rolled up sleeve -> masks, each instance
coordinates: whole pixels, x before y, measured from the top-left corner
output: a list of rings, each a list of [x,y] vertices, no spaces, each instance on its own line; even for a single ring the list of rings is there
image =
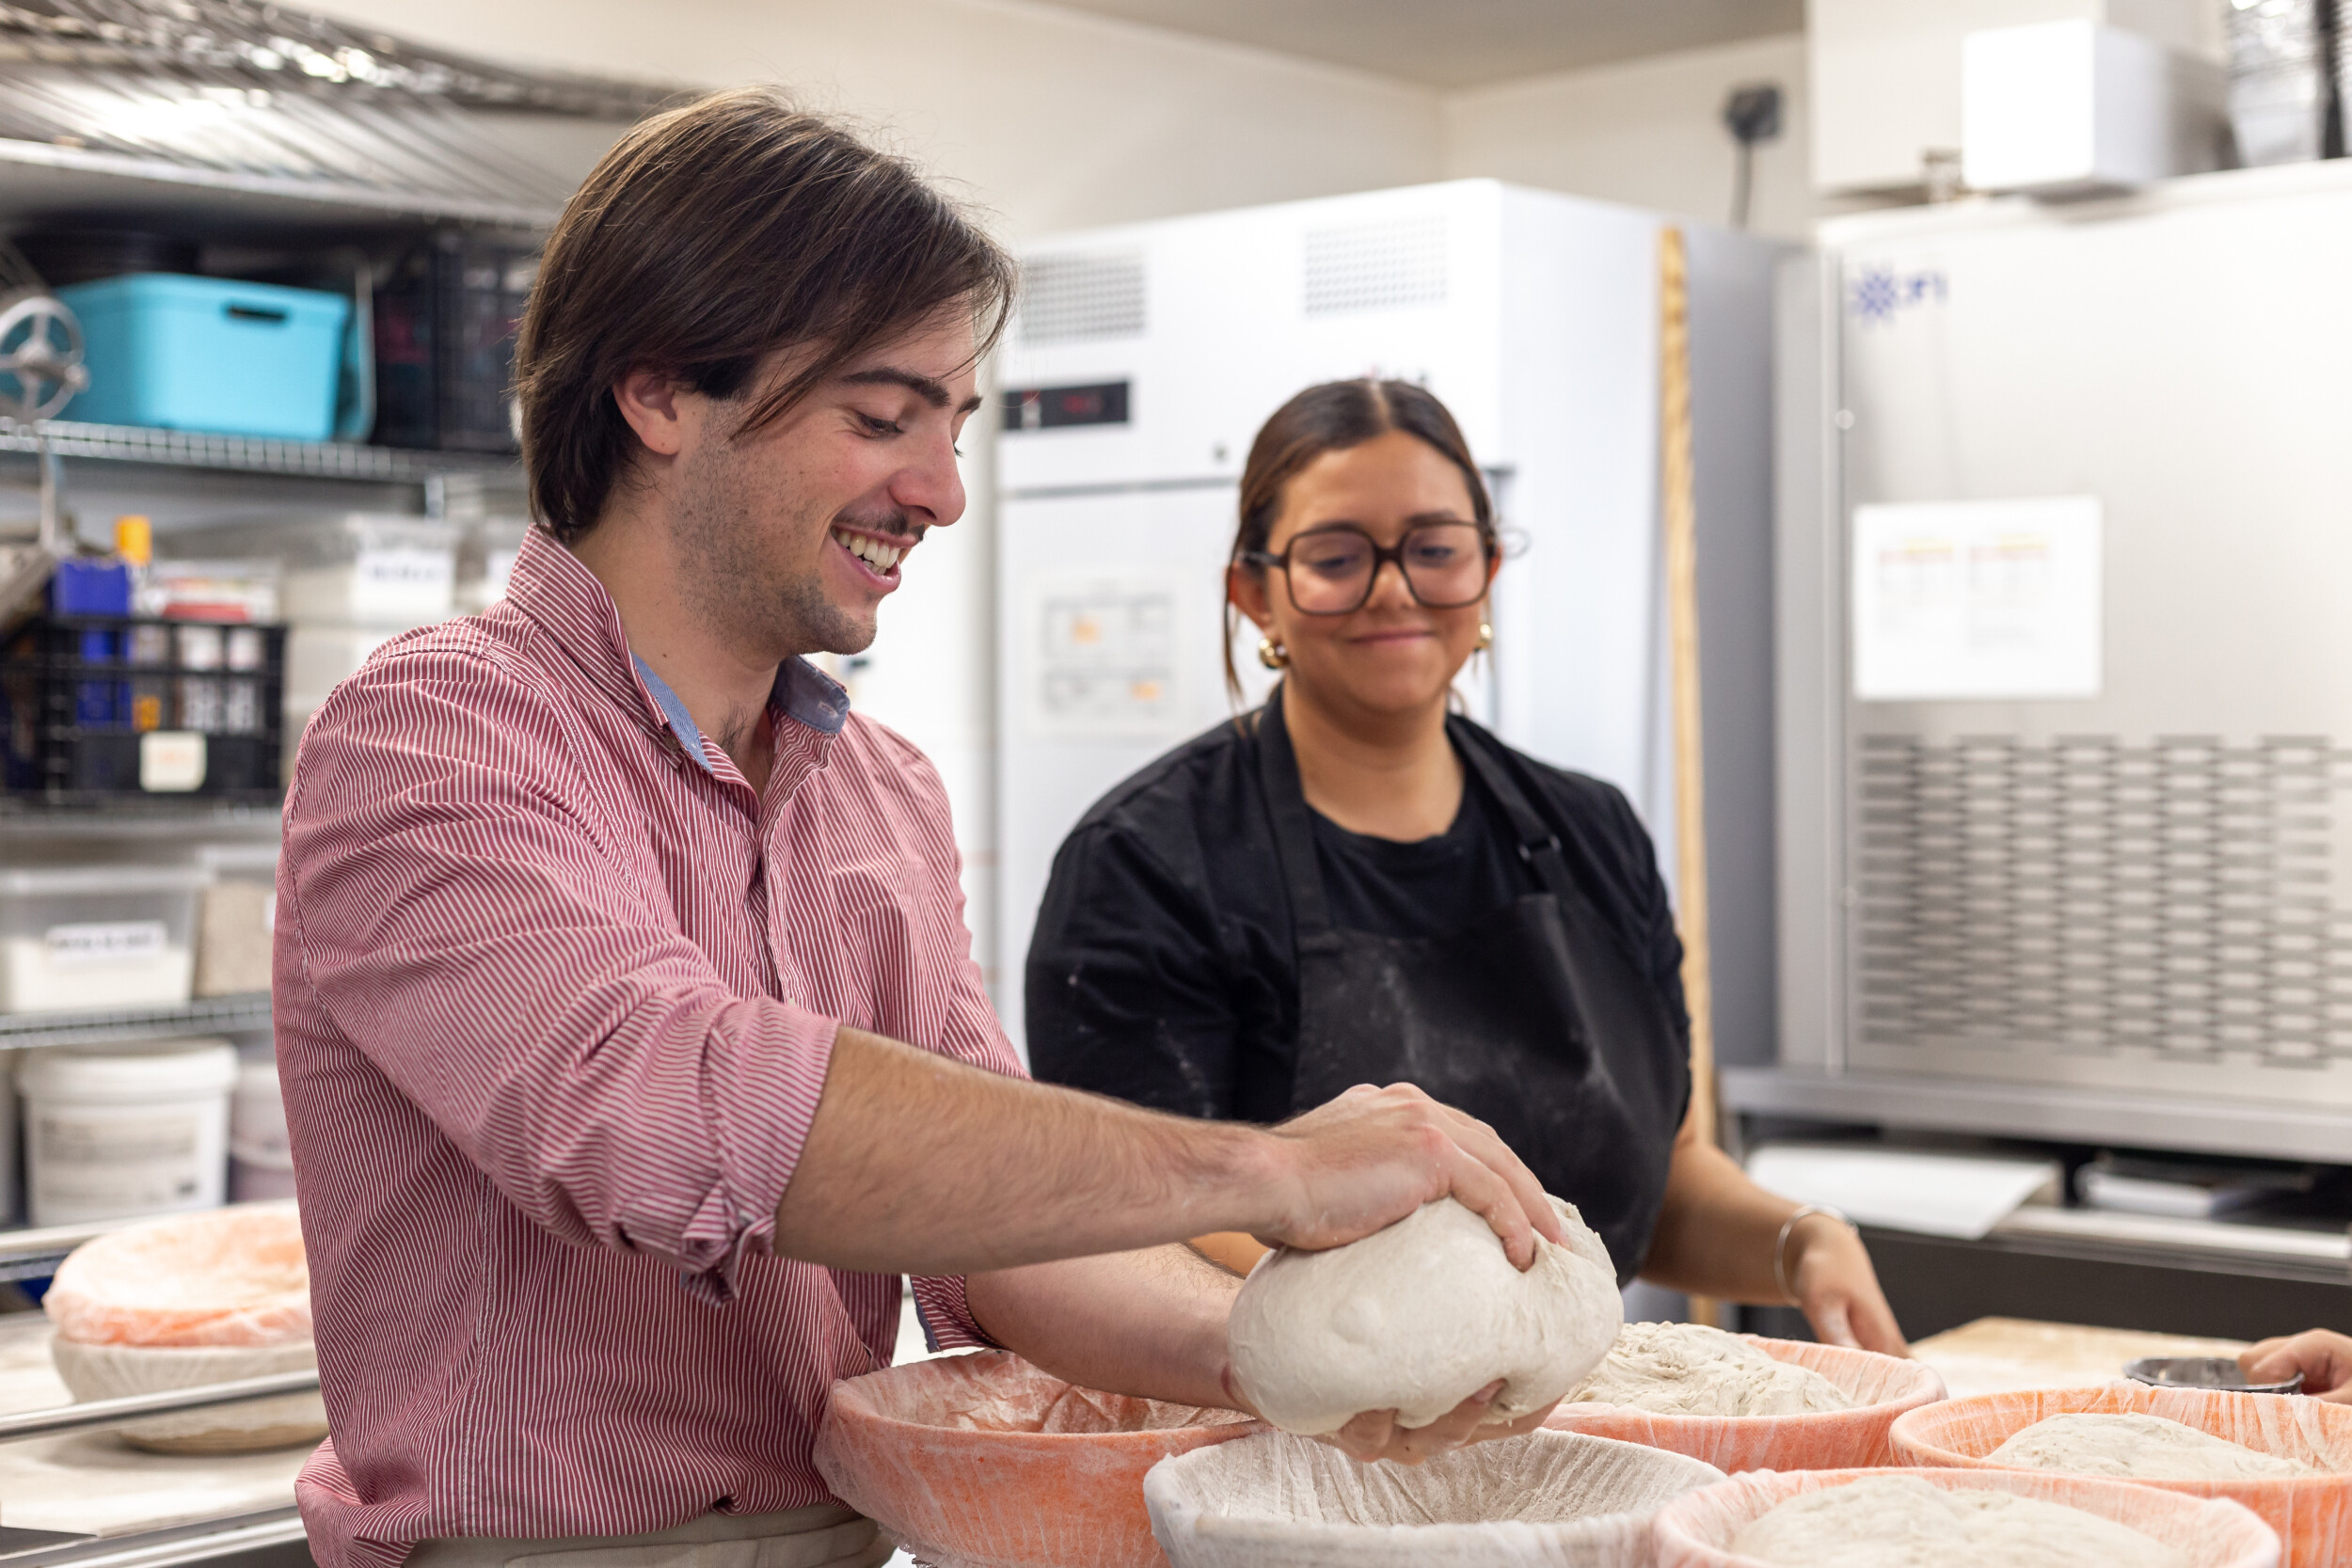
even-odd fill
[[[771,1246],[774,1216],[816,1114],[839,1022],[772,998],[735,995],[624,845],[606,841],[580,802],[600,782],[565,767],[566,737],[547,699],[485,661],[423,655],[381,661],[342,688],[311,722],[291,801],[279,918],[294,921],[299,974],[321,1011],[532,1222],[565,1242],[653,1256],[677,1268],[691,1291],[717,1301],[732,1298],[741,1260]]]

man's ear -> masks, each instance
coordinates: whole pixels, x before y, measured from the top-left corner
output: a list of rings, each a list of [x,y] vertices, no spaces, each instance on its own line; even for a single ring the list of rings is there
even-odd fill
[[[682,449],[685,437],[683,411],[680,405],[681,388],[673,377],[658,372],[644,370],[628,372],[614,383],[612,392],[616,406],[648,451],[660,456],[675,456]]]

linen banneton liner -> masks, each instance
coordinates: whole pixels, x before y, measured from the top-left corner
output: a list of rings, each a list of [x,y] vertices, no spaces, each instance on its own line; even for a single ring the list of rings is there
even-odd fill
[[[1326,1444],[1272,1431],[1163,1461],[1147,1475],[1143,1488],[1155,1530],[1174,1568],[1647,1568],[1651,1559],[1649,1521],[1661,1503],[1723,1478],[1721,1471],[1681,1454],[1571,1433],[1540,1431],[1436,1457],[1422,1465],[1359,1465]]]
[[[1142,1492],[1143,1475],[1162,1458],[1267,1430],[1244,1415],[1096,1392],[1055,1379],[1009,1352],[983,1352],[907,1364],[836,1383],[815,1445],[815,1465],[835,1496],[882,1526],[909,1551],[939,1568],[1163,1568],[1166,1560],[1153,1539]]]
[[[298,1217],[292,1203],[226,1209],[181,1216],[103,1235],[79,1247],[61,1264],[42,1305],[61,1338],[81,1343],[171,1347],[266,1347],[309,1340],[312,1336],[308,1270]]]
[[[1638,1443],[1695,1457],[1724,1471],[1834,1469],[1892,1464],[1887,1431],[1902,1413],[1944,1399],[1941,1376],[1918,1362],[1842,1347],[1741,1336],[1774,1358],[1809,1368],[1858,1402],[1856,1409],[1782,1416],[1724,1417],[1661,1415],[1612,1405],[1563,1403],[1545,1423],[1549,1428]]]
[[[2083,1510],[2140,1531],[2186,1554],[2190,1568],[2274,1568],[2281,1561],[2278,1536],[2265,1523],[2239,1505],[2223,1499],[2200,1499],[2122,1481],[2005,1470],[1872,1468],[1795,1473],[1751,1473],[1690,1493],[1662,1506],[1652,1524],[1658,1568],[1741,1568],[1756,1560],[1731,1553],[1727,1543],[1748,1523],[1794,1497],[1877,1476],[1906,1475],[1949,1489],[1989,1488]]]
[[[1898,1419],[1890,1434],[1897,1464],[1993,1470],[1985,1456],[2016,1433],[2052,1416],[2078,1413],[2150,1415],[2169,1418],[2242,1446],[2340,1472],[2352,1469],[2352,1407],[2306,1398],[2119,1384],[2104,1387],[2031,1390],[1975,1396],[1909,1412]],[[2137,1483],[2194,1497],[2229,1498],[2249,1508],[2279,1532],[2290,1568],[2324,1568],[2352,1555],[2352,1474],[2339,1473],[2304,1478],[2208,1481],[2145,1480]]]

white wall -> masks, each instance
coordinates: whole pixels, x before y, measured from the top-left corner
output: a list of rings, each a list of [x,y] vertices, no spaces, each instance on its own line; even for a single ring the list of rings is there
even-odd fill
[[[1775,81],[1784,90],[1783,132],[1756,149],[1750,225],[1759,232],[1801,240],[1818,214],[1807,169],[1809,96],[1804,35],[1792,34],[1461,91],[1448,96],[1442,108],[1442,167],[1447,177],[1486,176],[1639,206],[1719,224],[1729,220],[1736,147],[1721,121],[1721,107],[1732,87]]]

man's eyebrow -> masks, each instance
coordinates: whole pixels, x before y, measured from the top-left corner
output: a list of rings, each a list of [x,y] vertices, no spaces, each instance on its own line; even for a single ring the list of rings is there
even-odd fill
[[[882,366],[845,374],[841,379],[844,383],[854,386],[898,386],[914,392],[932,407],[943,409],[949,406],[950,396],[946,387],[934,378],[896,367]],[[982,399],[976,394],[961,405],[957,412],[968,414],[981,406]]]

